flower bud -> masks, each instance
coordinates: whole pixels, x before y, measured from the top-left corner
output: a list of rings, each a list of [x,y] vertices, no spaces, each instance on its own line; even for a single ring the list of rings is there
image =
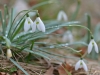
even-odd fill
[[[12,53],[10,49],[7,49],[7,59],[8,59],[12,57]]]

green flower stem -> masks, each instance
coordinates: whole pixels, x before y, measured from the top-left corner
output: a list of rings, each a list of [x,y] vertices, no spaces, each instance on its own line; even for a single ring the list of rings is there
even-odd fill
[[[34,42],[33,40],[30,48],[30,50],[32,50],[34,46]],[[28,54],[31,55],[31,53]]]
[[[81,56],[83,55],[80,53],[81,51],[82,50],[78,51],[70,47],[66,47],[69,49],[75,52]]]
[[[76,26],[81,27],[87,29],[90,36],[93,38],[93,35],[90,29],[84,26],[80,25],[73,25]],[[87,50],[84,55],[81,57],[84,58],[87,54]]]
[[[84,26],[80,25],[68,25],[70,26],[81,27],[87,29],[85,30],[89,30],[88,31],[92,37],[93,35],[90,29]]]
[[[71,21],[75,20],[78,14],[80,7],[81,3],[80,0],[78,0],[76,9],[71,18]]]
[[[88,13],[86,14],[87,20],[87,27],[90,31],[91,29],[91,18],[89,14]],[[93,39],[93,34],[92,36],[88,30],[88,36],[87,43],[91,42],[90,41],[90,38]],[[84,55],[81,57],[84,58],[87,54],[87,50]]]
[[[81,25],[67,25],[70,27],[81,27],[86,29],[86,31],[87,29],[90,34],[92,38],[93,36],[93,35],[90,29],[85,26]],[[86,56],[87,52],[82,56],[82,58]]]
[[[86,56],[88,52],[86,50],[85,54],[80,58],[84,58]]]
[[[89,14],[85,15],[87,16],[87,26],[91,31],[91,18]],[[87,43],[91,42],[90,41],[90,34],[88,30],[88,36]]]
[[[26,57],[26,59],[27,63],[30,59],[31,61],[31,59],[33,56],[32,52],[31,54],[30,52]],[[30,47],[30,50],[32,50],[34,46],[34,40],[33,40]]]

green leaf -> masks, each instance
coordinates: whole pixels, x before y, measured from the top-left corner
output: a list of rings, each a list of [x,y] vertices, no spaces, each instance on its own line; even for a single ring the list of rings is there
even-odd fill
[[[44,54],[45,53],[37,52],[27,49],[24,49],[24,51],[34,54],[38,55],[47,59],[52,60]]]
[[[11,25],[13,18],[13,9],[11,9],[11,13],[10,16],[7,27],[6,26],[6,31],[5,36],[9,38],[10,38],[12,34],[11,33],[12,27],[12,23]]]
[[[33,33],[32,31],[26,32],[22,32],[15,36],[13,41],[18,41],[19,39],[24,41],[28,40],[26,41],[34,40],[38,38],[40,38],[55,31],[59,29],[64,26],[69,26],[70,24],[73,25],[78,23],[80,22],[68,22],[64,23],[58,24],[53,23],[55,24],[45,25],[46,29],[46,32],[44,33],[40,31],[37,31]]]
[[[86,14],[87,20],[87,26],[91,31],[91,17],[88,13]],[[88,30],[87,37],[88,35],[87,42],[88,43],[89,43],[91,38],[91,35],[89,31]]]
[[[25,18],[20,25],[19,23],[19,25],[13,33],[13,36],[17,35],[21,30],[22,29],[23,29],[24,24],[25,20]]]
[[[16,67],[12,67],[11,69],[10,67],[10,72],[18,71],[17,70],[17,68]]]
[[[80,0],[78,0],[76,9],[74,13],[72,14],[71,21],[74,21],[76,18],[78,14],[80,7],[81,3]]]
[[[24,75],[30,75],[18,64],[16,63],[18,62],[14,61],[11,57],[10,60],[13,64],[14,62],[14,66],[15,65],[21,70],[26,74]]]
[[[8,8],[7,5],[4,5],[4,29],[3,30],[5,34],[7,24],[7,20],[9,16]]]
[[[100,38],[98,37],[100,34],[99,35],[100,31],[100,23],[98,23],[95,27],[94,34],[94,38],[96,42],[100,41]]]
[[[0,19],[2,26],[2,32],[4,36],[4,25],[2,15],[2,14],[0,10]]]
[[[12,32],[11,34],[12,26],[13,14],[13,7],[11,10],[10,18],[9,22],[10,20],[9,24],[8,29],[9,27],[8,31],[5,31],[9,33],[5,35],[9,36],[7,37],[10,38],[12,34]]]
[[[3,39],[5,40],[6,44],[7,47],[10,48],[11,44],[10,40],[6,37],[4,35]]]
[[[53,3],[53,1],[44,1],[46,2],[42,2],[31,7],[30,9],[34,9],[44,5]]]

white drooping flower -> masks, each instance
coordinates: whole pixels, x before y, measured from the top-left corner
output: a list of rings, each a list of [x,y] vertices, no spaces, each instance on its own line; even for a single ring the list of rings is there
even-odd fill
[[[63,21],[68,21],[68,18],[65,12],[61,10],[62,11],[59,11],[57,18],[58,21],[65,20]]]
[[[30,17],[27,17],[24,24],[24,31],[27,32],[33,24],[33,22]]]
[[[10,49],[7,49],[7,59],[8,59],[12,57],[12,53]]]
[[[91,52],[94,46],[94,48],[95,52],[98,53],[99,53],[98,47],[95,41],[93,40],[95,39],[91,39],[91,40],[88,46],[88,54],[91,53]]]
[[[72,32],[69,30],[67,30],[64,34],[62,38],[63,43],[64,42],[65,42],[69,41],[67,42],[72,43],[74,40]]]
[[[85,63],[82,59],[78,61],[75,66],[75,70],[79,70],[77,69],[82,68],[86,71],[88,71],[87,65]]]
[[[36,28],[36,26],[38,30],[44,32],[45,32],[45,26],[41,19],[39,18],[41,17],[37,17],[34,23],[32,23],[34,24],[30,26],[32,26],[32,31],[35,32]]]

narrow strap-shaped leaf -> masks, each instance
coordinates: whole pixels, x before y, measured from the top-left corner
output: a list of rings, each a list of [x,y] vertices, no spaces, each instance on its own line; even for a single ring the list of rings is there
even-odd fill
[[[24,49],[24,51],[29,52],[33,54],[35,54],[48,59],[50,60],[50,58],[41,53],[33,51],[28,49]]]
[[[68,26],[68,25],[71,25],[74,24],[74,25],[78,24],[79,22],[66,22],[66,23],[62,23],[62,24],[56,24],[54,23],[54,24],[49,25],[48,24],[44,26],[46,27],[46,33],[40,32],[39,30],[38,32],[35,32],[34,33],[32,31],[26,32],[26,33],[25,32],[21,32],[20,34],[16,35],[16,37],[14,38],[15,41],[16,39],[20,39],[20,37],[22,38],[22,37],[26,37],[32,35],[32,36],[38,36],[38,35],[41,36],[45,34],[48,34],[54,31],[54,30],[57,30],[59,27],[62,27],[62,26]],[[53,31],[52,30],[53,30]],[[28,37],[29,38],[29,37]]]
[[[29,75],[18,63],[11,58],[10,59],[10,60],[13,64],[14,62],[14,66],[15,65],[21,70],[26,74],[24,75]]]
[[[4,35],[3,39],[5,40],[6,44],[7,47],[10,48],[11,44],[10,40],[6,37]]]
[[[2,32],[4,36],[4,25],[2,15],[2,14],[0,10],[0,19],[2,26]]]
[[[87,20],[87,26],[91,31],[91,18],[89,14],[86,14]],[[90,39],[91,35],[89,31],[88,32],[88,36],[87,43],[91,42],[90,41]]]
[[[47,1],[37,4],[30,8],[30,9],[34,9],[41,6],[48,4],[53,3],[53,1],[49,1],[51,0]]]
[[[7,37],[10,38],[12,34],[11,35],[12,26],[13,14],[13,8],[11,9],[10,20],[9,24],[8,28],[9,28],[7,32],[9,33],[7,34],[5,34],[9,36]]]
[[[74,13],[72,14],[71,21],[75,20],[78,14],[80,7],[81,3],[80,0],[78,0],[77,5],[77,7]]]
[[[95,26],[94,33],[94,37],[95,41],[100,42],[100,38],[98,36],[100,32],[100,23],[99,23]]]
[[[14,36],[18,34],[20,32],[24,25],[25,20],[25,18],[22,22],[16,29],[13,33],[14,33]]]
[[[4,5],[4,30],[3,30],[5,34],[7,23],[7,19],[9,14],[8,9],[6,5]]]

